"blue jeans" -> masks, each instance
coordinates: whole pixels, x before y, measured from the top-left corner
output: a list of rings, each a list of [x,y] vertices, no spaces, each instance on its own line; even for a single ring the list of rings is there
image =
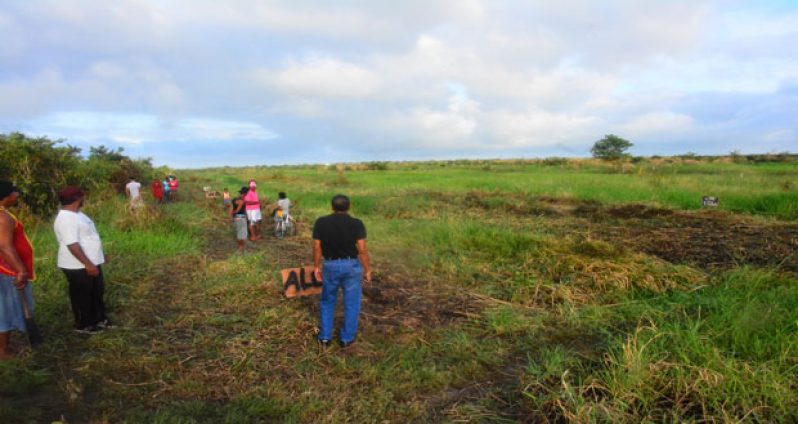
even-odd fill
[[[332,335],[334,314],[337,301],[339,287],[343,290],[344,322],[340,332],[340,341],[346,343],[354,341],[357,333],[361,298],[361,283],[363,272],[360,262],[356,259],[343,259],[337,260],[325,261],[322,270],[323,289],[320,304],[320,332],[318,338],[322,340],[332,340]]]

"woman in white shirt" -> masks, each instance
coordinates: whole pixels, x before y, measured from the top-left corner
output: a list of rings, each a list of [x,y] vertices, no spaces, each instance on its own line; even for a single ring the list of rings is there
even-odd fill
[[[80,210],[84,203],[85,194],[80,188],[71,186],[63,189],[59,194],[59,199],[62,206],[56,218],[54,225],[55,234],[59,244],[57,266],[65,273],[69,286],[69,293],[76,324],[76,332],[90,334],[101,330],[109,325],[103,300],[104,290],[104,280],[101,266],[105,261],[101,239],[92,220]]]

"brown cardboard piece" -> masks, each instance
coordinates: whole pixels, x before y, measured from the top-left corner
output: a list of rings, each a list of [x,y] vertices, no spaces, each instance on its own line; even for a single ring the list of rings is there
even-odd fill
[[[322,282],[316,278],[313,272],[313,266],[303,266],[305,267],[291,268],[281,270],[282,281],[284,294],[286,298],[290,298],[320,294],[322,291]]]

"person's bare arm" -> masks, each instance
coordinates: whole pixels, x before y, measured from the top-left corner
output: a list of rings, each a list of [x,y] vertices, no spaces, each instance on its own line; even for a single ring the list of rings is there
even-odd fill
[[[15,279],[15,285],[20,289],[24,288],[28,280],[28,274],[25,266],[18,254],[13,244],[15,225],[14,220],[5,213],[0,213],[0,257],[18,273]]]
[[[99,270],[96,265],[91,262],[85,254],[83,250],[78,243],[74,243],[67,246],[68,250],[86,267],[87,274],[90,276],[99,276]]]
[[[372,282],[371,273],[369,255],[366,244],[366,239],[357,240],[357,247],[359,259],[363,268],[364,274],[364,278],[366,282]]]
[[[313,239],[313,250],[314,272],[317,281],[322,281],[321,264],[322,254],[321,241],[317,239]]]

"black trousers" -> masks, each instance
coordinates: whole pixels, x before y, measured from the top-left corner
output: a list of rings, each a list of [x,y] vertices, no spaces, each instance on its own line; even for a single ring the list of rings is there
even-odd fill
[[[99,275],[95,277],[89,276],[85,269],[62,269],[66,277],[69,284],[69,293],[71,304],[75,319],[76,328],[84,328],[92,326],[102,321],[107,319],[105,312],[105,307],[103,299],[104,291],[104,282],[102,268],[98,265]]]

